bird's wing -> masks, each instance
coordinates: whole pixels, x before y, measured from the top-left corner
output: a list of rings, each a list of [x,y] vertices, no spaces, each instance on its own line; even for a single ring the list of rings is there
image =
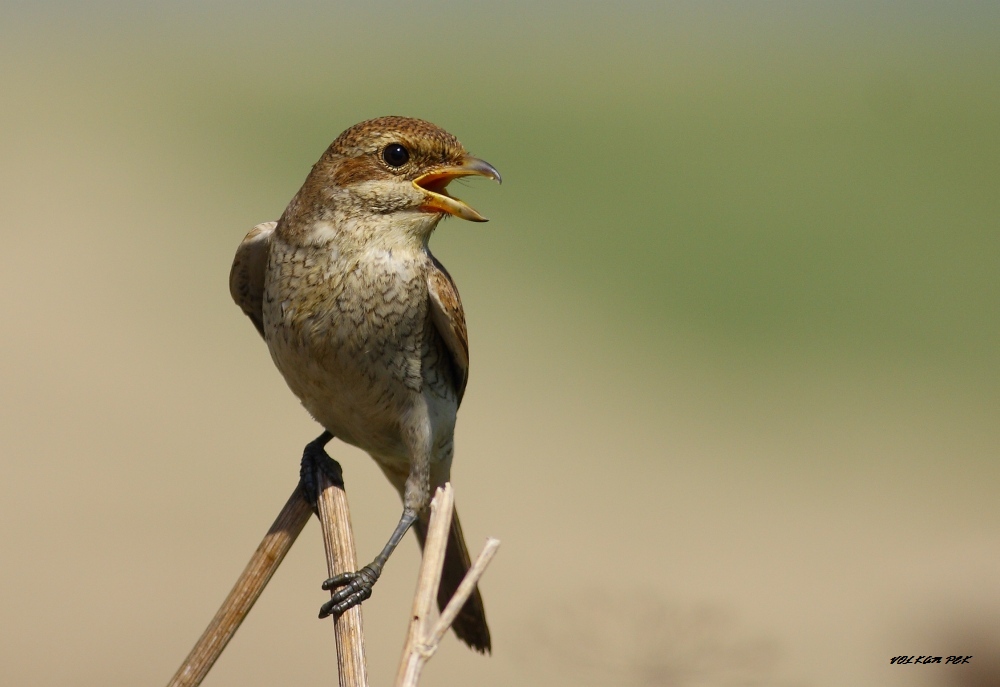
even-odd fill
[[[460,405],[467,384],[469,365],[469,352],[467,331],[464,312],[457,288],[448,273],[440,263],[432,257],[434,268],[430,270],[427,277],[430,309],[433,323],[445,344],[452,364],[457,395]]]
[[[251,320],[260,334],[264,335],[262,310],[265,276],[271,237],[277,222],[266,222],[257,225],[247,234],[237,249],[230,275],[230,292],[235,302]]]

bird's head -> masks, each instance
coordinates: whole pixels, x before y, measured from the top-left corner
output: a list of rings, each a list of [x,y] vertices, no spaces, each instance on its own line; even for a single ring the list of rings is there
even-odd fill
[[[322,207],[326,216],[329,211],[350,222],[360,221],[370,225],[389,226],[419,234],[429,234],[443,216],[450,215],[477,222],[488,221],[480,213],[459,199],[450,195],[446,188],[453,179],[469,176],[482,176],[501,182],[500,174],[491,164],[470,155],[454,136],[429,122],[411,118],[388,116],[362,122],[347,129],[334,141],[314,167],[301,193],[312,200],[312,216]]]

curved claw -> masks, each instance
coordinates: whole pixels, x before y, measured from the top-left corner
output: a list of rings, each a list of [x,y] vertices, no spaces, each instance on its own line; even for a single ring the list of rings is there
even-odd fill
[[[331,615],[338,616],[372,596],[372,589],[369,587],[364,587],[359,590],[351,594],[341,601],[336,602],[332,599],[321,607],[319,616],[320,620]]]
[[[339,615],[372,596],[372,589],[380,574],[381,570],[372,565],[366,565],[360,571],[344,573],[328,579],[321,585],[324,590],[338,589],[331,596],[330,600],[321,606],[319,618],[325,618],[331,615]]]
[[[335,588],[349,583],[355,579],[359,574],[358,572],[346,572],[328,579],[321,584],[322,589],[328,591]]]

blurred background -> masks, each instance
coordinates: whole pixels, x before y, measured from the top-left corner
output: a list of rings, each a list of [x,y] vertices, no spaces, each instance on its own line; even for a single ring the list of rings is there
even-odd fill
[[[251,225],[278,217],[319,155],[344,128],[369,117],[400,113],[438,123],[504,173],[503,187],[474,180],[453,189],[492,220],[488,225],[443,222],[431,244],[460,286],[470,327],[473,372],[459,420],[454,482],[471,549],[495,535],[504,543],[482,584],[495,643],[492,658],[478,657],[450,637],[424,675],[427,685],[955,685],[1000,685],[1000,5],[993,2],[551,2],[326,3],[295,0],[283,3],[0,3],[0,209],[3,221],[0,453],[0,657],[5,685],[164,685],[205,627],[296,482],[300,449],[320,431],[288,391],[251,324],[229,300],[227,277],[235,248]],[[315,619],[326,569],[317,524],[310,524],[205,685],[330,684],[335,674],[332,627]],[[407,540],[364,608],[372,685],[390,684],[401,649],[418,562],[417,546]],[[399,500],[368,457],[332,443],[345,470],[361,560],[374,557],[399,516]],[[891,666],[892,656],[974,655],[968,665]]]

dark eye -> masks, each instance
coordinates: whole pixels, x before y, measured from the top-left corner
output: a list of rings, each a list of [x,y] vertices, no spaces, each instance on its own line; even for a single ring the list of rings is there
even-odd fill
[[[408,150],[402,145],[398,143],[393,143],[388,145],[383,149],[382,156],[385,163],[392,167],[400,167],[406,164],[410,157]]]

